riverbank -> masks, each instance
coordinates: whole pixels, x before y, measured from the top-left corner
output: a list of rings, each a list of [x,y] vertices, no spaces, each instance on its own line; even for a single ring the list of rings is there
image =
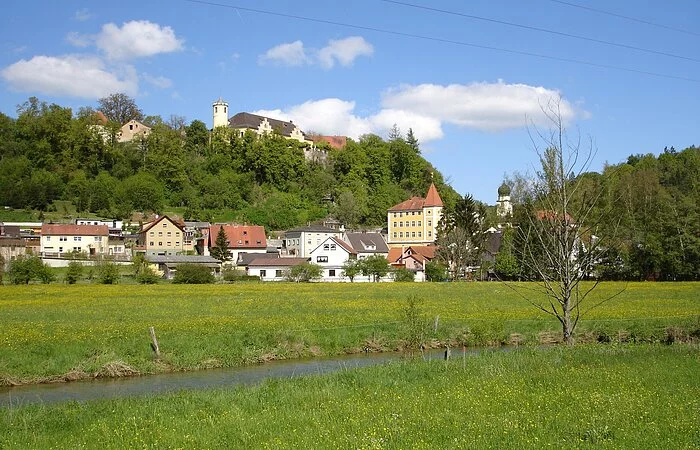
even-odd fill
[[[700,355],[697,345],[607,345],[524,349],[514,352],[489,352],[449,361],[399,361],[376,367],[343,371],[335,374],[265,382],[261,385],[181,392],[149,397],[0,409],[0,448],[113,448],[140,447],[181,448],[541,448],[613,447],[618,448],[694,448],[700,444]]]
[[[555,344],[560,338],[559,324],[498,283],[287,284],[283,283],[198,286],[161,285],[157,286],[71,286],[51,285],[5,286],[0,290],[0,385],[63,381],[238,366],[274,360],[364,352],[397,351],[418,339],[430,348],[448,344],[454,347]],[[700,334],[700,283],[602,283],[592,301],[623,291],[620,295],[588,314],[578,327],[577,342],[669,342],[695,340]],[[148,329],[154,326],[161,349],[161,358],[154,358]],[[416,322],[407,319],[406,310],[409,298],[416,298]]]

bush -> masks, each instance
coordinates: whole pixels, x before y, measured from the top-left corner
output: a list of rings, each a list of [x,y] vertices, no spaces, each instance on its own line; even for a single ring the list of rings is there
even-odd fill
[[[175,275],[173,279],[173,283],[178,284],[206,284],[214,282],[214,277],[208,267],[195,264],[179,264],[177,268]]]
[[[151,267],[147,266],[141,268],[135,278],[138,283],[143,284],[155,284],[159,282],[160,277]]]
[[[439,282],[446,281],[448,278],[448,274],[446,266],[436,261],[430,261],[426,263],[425,270],[426,281]]]
[[[413,282],[415,279],[415,272],[412,271],[404,267],[394,269],[393,273],[394,281],[399,282]]]
[[[322,267],[316,264],[310,263],[306,263],[300,264],[292,267],[287,275],[287,280],[294,282],[308,282],[322,278]]]
[[[245,271],[236,269],[227,269],[223,271],[222,277],[224,281],[230,282],[253,281],[260,281],[259,276],[247,275]]]
[[[55,278],[49,267],[41,261],[40,257],[32,256],[27,256],[21,255],[11,262],[10,267],[8,271],[8,275],[12,284],[28,284],[31,280],[36,279],[40,280],[43,283],[47,284],[54,280]]]
[[[118,266],[114,263],[110,261],[102,261],[97,267],[97,275],[98,281],[102,284],[115,284],[118,282],[120,275]]]
[[[77,261],[71,261],[68,266],[68,270],[67,271],[64,279],[65,283],[70,284],[74,284],[82,277],[83,267],[81,263]]]

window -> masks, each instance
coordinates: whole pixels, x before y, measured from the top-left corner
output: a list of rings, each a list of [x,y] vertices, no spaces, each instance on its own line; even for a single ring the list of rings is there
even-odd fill
[[[81,236],[74,236],[74,242],[81,241]]]
[[[167,236],[171,236],[172,234],[169,230],[167,233]]]
[[[95,242],[99,242],[100,241],[100,237],[99,236],[95,236],[94,240]]]
[[[397,217],[397,213],[395,211],[393,214],[394,219],[395,218]]]
[[[247,236],[247,232],[245,229],[243,232],[244,237],[246,234]]]
[[[150,236],[154,236],[155,234],[152,230],[149,234]]]
[[[402,217],[403,216],[403,212],[399,212],[399,217]]]
[[[393,223],[393,227],[397,227],[397,223],[395,220]]]
[[[162,224],[163,228],[166,228],[167,227],[167,223],[165,222]]]
[[[50,241],[51,240],[51,236],[47,236],[46,239],[46,241]]]
[[[335,277],[336,275],[336,270],[334,269],[329,269],[328,274],[329,277]]]
[[[59,253],[62,253],[63,251],[63,247],[59,247]]]
[[[432,221],[430,220],[427,221],[427,226],[432,226]]]
[[[164,244],[162,242],[158,242],[158,245],[161,246]]]
[[[419,221],[421,220],[417,221],[417,226],[419,226],[420,228],[421,224],[421,221]]]
[[[393,232],[393,238],[396,238],[397,236],[397,232]]]
[[[418,237],[421,238],[422,236],[422,232],[419,231],[418,233]]]
[[[329,250],[330,247],[329,244],[324,244],[324,245],[323,249],[325,250]]]
[[[167,243],[167,246],[172,246],[172,244],[169,240]]]
[[[262,278],[266,277],[266,270],[262,269],[261,271],[260,269],[260,277]]]
[[[176,246],[179,246],[180,244],[179,240],[178,242],[177,240],[175,243]]]
[[[411,237],[415,238],[416,236],[416,232],[412,232],[412,236]]]
[[[150,241],[149,245],[152,246],[154,246],[154,242],[152,241]]]
[[[399,235],[400,238],[403,238],[403,232],[400,232]]]
[[[410,226],[415,227],[416,226],[416,222],[414,221],[412,221],[412,225]]]
[[[159,231],[158,235],[161,236],[163,235],[163,232],[161,231]]]
[[[412,216],[415,215],[415,211],[412,211],[411,214]]]
[[[280,278],[284,276],[283,270],[279,269],[278,268],[275,272],[275,277]]]
[[[75,252],[79,252],[81,251],[81,247],[73,247],[73,251]]]
[[[431,237],[432,236],[432,232],[430,231],[428,231],[427,234],[428,237]]]
[[[330,250],[333,251],[337,250],[336,249],[336,244],[331,244],[330,246]]]
[[[403,221],[399,222],[399,227],[403,227],[403,222],[401,222]]]
[[[180,232],[176,232],[175,235],[177,237],[181,236],[180,235]]]
[[[245,245],[248,245],[249,243],[249,241],[247,240],[245,240]]]
[[[60,236],[59,239],[59,241],[63,242],[67,241],[67,237],[65,236]]]
[[[328,256],[317,256],[317,262],[319,263],[323,263],[328,262]]]

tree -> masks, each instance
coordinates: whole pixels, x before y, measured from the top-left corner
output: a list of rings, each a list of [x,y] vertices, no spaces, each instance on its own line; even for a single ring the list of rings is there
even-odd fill
[[[67,271],[64,279],[65,283],[70,284],[75,284],[81,278],[83,270],[83,265],[78,261],[74,260],[69,263]]]
[[[219,260],[223,263],[231,259],[231,256],[228,249],[229,247],[228,239],[225,231],[224,226],[220,226],[218,233],[216,238],[214,247],[211,248],[211,256]]]
[[[519,244],[515,248],[525,272],[531,274],[537,286],[537,295],[518,290],[525,299],[542,311],[556,318],[561,323],[564,342],[572,346],[574,342],[574,331],[582,315],[611,297],[583,304],[597,286],[598,280],[588,286],[581,283],[602,254],[604,248],[612,244],[613,230],[609,228],[605,234],[600,233],[602,224],[608,217],[595,208],[603,194],[602,189],[584,198],[576,198],[582,186],[582,175],[586,172],[595,153],[591,142],[584,147],[579,139],[570,139],[564,125],[558,102],[549,102],[543,110],[551,123],[551,129],[545,132],[535,128],[535,133],[531,133],[533,146],[540,160],[541,167],[531,181],[524,217],[519,224]],[[580,251],[583,245],[587,245],[586,251]]]
[[[406,143],[414,150],[416,154],[420,154],[419,142],[412,129],[413,128],[409,128],[406,138]]]
[[[177,268],[175,275],[172,282],[175,284],[206,284],[214,282],[214,276],[208,267],[196,264],[179,264]]]
[[[355,280],[353,279],[362,272],[361,261],[354,259],[348,259],[344,264],[342,270],[342,276],[349,278],[351,283]]]
[[[372,277],[373,281],[377,282],[389,273],[390,267],[386,258],[380,255],[372,255],[360,261],[362,273],[363,275]]]
[[[300,282],[309,282],[320,279],[322,276],[322,267],[316,264],[307,262],[292,267],[289,271],[287,275],[287,280],[290,281],[299,283]]]
[[[119,267],[114,262],[106,260],[102,260],[97,266],[97,271],[98,281],[102,284],[116,284],[119,280],[120,275],[119,271]]]
[[[438,248],[436,255],[438,260],[446,266],[452,280],[465,278],[470,268],[480,265],[482,250],[486,236],[485,231],[485,209],[483,205],[474,201],[471,195],[468,194],[458,200],[453,208],[446,208],[439,225],[437,242]]]
[[[11,263],[8,271],[8,275],[12,284],[29,284],[30,280],[37,279],[43,283],[47,284],[54,280],[53,274],[49,266],[44,264],[40,258],[36,256],[29,256],[21,255],[14,259]]]
[[[415,272],[404,267],[401,267],[394,270],[393,269],[393,273],[394,281],[399,282],[413,282],[415,279]]]
[[[443,264],[438,261],[432,260],[427,262],[425,266],[425,272],[426,280],[432,282],[438,282],[447,281],[448,279],[447,267]]]
[[[123,93],[115,93],[98,100],[99,105],[97,110],[103,113],[108,120],[122,125],[131,120],[143,121],[143,112],[138,108],[134,99]]]
[[[506,280],[515,280],[519,275],[520,271],[517,258],[514,254],[513,241],[513,234],[514,232],[512,228],[506,228],[503,232],[499,252],[496,254],[494,266],[494,270],[499,279]]]

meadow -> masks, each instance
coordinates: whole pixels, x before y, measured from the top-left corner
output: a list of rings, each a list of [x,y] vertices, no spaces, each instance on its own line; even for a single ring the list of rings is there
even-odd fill
[[[0,409],[0,448],[370,448],[490,448],[509,449],[538,448],[696,448],[700,447],[700,354],[696,344],[590,344],[576,347],[523,348],[506,352],[483,352],[478,355],[444,361],[407,360],[376,367],[344,371],[329,375],[270,381],[255,386],[197,391],[183,391],[165,395],[46,406],[40,405]]]
[[[0,385],[6,385],[234,366],[279,359],[369,351],[399,350],[417,339],[429,346],[525,345],[557,342],[561,332],[557,321],[537,310],[501,283],[252,284],[189,285],[37,285],[0,287]],[[697,339],[700,334],[700,283],[603,283],[596,291],[592,302],[623,290],[621,294],[590,312],[578,326],[577,342],[668,342]],[[162,354],[160,359],[154,359],[147,327],[155,327]],[[418,298],[412,321],[406,317],[408,298]]]

